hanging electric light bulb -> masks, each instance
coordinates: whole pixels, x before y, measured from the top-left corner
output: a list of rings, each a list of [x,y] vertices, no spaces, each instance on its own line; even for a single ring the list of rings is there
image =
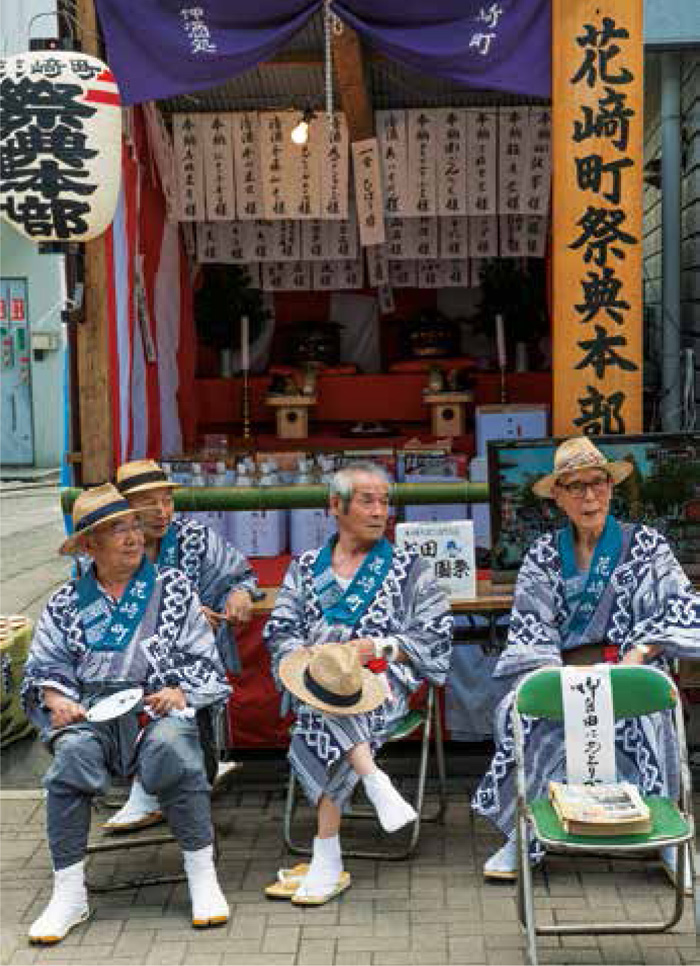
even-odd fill
[[[291,138],[292,142],[298,145],[304,145],[308,142],[309,134],[309,129],[310,123],[315,116],[313,112],[310,108],[306,108],[303,113],[301,118],[297,125],[291,130]]]

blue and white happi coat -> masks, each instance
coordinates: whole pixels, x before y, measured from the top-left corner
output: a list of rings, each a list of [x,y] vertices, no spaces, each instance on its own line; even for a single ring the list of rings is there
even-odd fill
[[[166,535],[161,544],[161,551],[157,566],[169,566],[179,568],[194,585],[203,605],[219,612],[223,610],[226,599],[233,590],[247,590],[254,598],[257,591],[257,578],[245,556],[210,527],[190,518],[181,518],[176,516],[170,525],[171,539]],[[168,559],[166,544],[174,546],[174,556]]]
[[[312,805],[325,793],[341,810],[345,806],[357,781],[357,776],[345,757],[349,749],[362,742],[369,742],[373,750],[380,747],[397,721],[406,714],[409,696],[424,680],[443,685],[449,669],[452,643],[452,619],[447,599],[435,580],[430,565],[420,558],[393,547],[389,568],[380,587],[363,613],[354,625],[327,619],[322,608],[318,590],[334,578],[332,568],[318,574],[317,562],[322,549],[306,552],[290,565],[263,635],[271,656],[272,671],[279,690],[284,690],[278,672],[280,662],[287,654],[300,648],[332,642],[339,643],[360,637],[395,642],[411,663],[391,663],[386,671],[393,698],[371,712],[354,715],[334,715],[312,708],[285,692],[284,709],[292,707],[296,716],[289,753],[290,763]]]
[[[494,669],[494,677],[505,678],[512,687],[496,708],[494,725],[496,753],[472,800],[473,809],[491,820],[508,835],[513,830],[516,798],[514,749],[511,714],[514,689],[522,676],[538,667],[562,665],[562,652],[581,645],[604,642],[619,646],[621,656],[638,644],[662,645],[663,651],[650,663],[665,670],[673,658],[700,659],[700,600],[663,535],[645,525],[621,524],[622,544],[619,557],[585,627],[575,631],[571,603],[580,588],[565,585],[557,533],[542,536],[526,554],[517,580],[506,648]],[[616,760],[619,780],[631,781],[646,794],[678,795],[677,743],[670,711],[633,719],[622,719],[615,724]],[[528,777],[528,798],[545,796],[549,780],[565,780],[565,757],[563,725],[524,718],[526,769]]]
[[[25,669],[21,698],[27,714],[46,736],[50,730],[49,714],[43,703],[43,687],[55,688],[79,703],[94,689],[113,681],[142,686],[147,694],[167,686],[183,688],[189,707],[200,708],[225,700],[230,692],[211,629],[202,613],[199,599],[191,582],[178,570],[167,568],[156,572],[152,592],[131,638],[123,650],[91,649],[85,627],[85,615],[81,613],[76,580],[68,581],[51,596],[36,625]],[[108,621],[119,604],[95,581],[96,591],[89,618]]]

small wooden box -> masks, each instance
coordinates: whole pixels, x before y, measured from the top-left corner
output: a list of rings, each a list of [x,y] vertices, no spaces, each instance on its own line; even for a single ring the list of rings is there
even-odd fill
[[[430,406],[431,414],[431,430],[433,435],[454,437],[464,435],[466,422],[466,406],[473,401],[473,394],[469,392],[455,392],[448,391],[434,393],[424,392],[424,401]]]
[[[292,396],[266,396],[266,404],[274,408],[276,413],[276,429],[278,437],[285,439],[299,439],[308,437],[308,425],[309,409],[316,404],[317,400],[315,396],[299,395]]]

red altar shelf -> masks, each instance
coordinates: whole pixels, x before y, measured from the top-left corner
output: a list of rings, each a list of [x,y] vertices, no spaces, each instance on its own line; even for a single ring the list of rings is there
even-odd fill
[[[423,424],[428,428],[430,421],[429,410],[422,397],[427,384],[426,374],[421,372],[395,372],[381,375],[320,374],[317,383],[318,404],[311,416],[311,436],[315,435],[313,425],[317,420],[324,423],[364,421]],[[225,379],[195,379],[195,398],[191,401],[197,410],[198,433],[242,421],[242,378]],[[508,373],[506,383],[509,403],[546,403],[551,406],[551,373],[547,372]],[[272,424],[275,415],[264,402],[271,379],[267,376],[252,376],[250,382],[251,420],[253,424]],[[474,372],[474,405],[500,403],[500,375],[489,372]]]

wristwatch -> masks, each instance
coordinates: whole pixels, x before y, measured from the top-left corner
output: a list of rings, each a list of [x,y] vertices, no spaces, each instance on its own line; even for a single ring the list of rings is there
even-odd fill
[[[635,645],[634,649],[640,652],[642,655],[644,662],[651,652],[651,646],[647,644],[640,643]]]

